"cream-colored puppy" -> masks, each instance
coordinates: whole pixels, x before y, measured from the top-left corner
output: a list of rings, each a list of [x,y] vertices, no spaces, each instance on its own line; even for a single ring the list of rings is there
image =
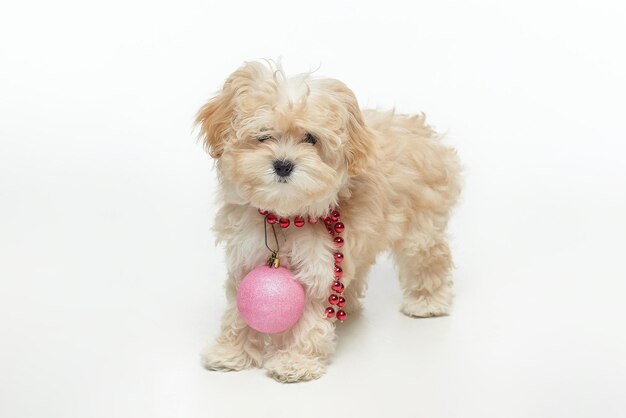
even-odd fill
[[[201,136],[210,155],[216,159],[221,207],[216,217],[215,228],[218,240],[225,244],[228,273],[226,288],[228,303],[217,341],[203,352],[203,364],[210,370],[237,370],[262,365],[277,381],[292,382],[320,378],[335,347],[335,320],[325,317],[330,287],[334,279],[334,243],[322,222],[284,229],[284,243],[281,235],[281,265],[291,269],[306,290],[306,303],[302,317],[291,329],[279,334],[264,335],[248,327],[239,314],[236,304],[236,291],[240,282],[249,271],[265,262],[268,256],[264,241],[264,219],[257,211],[263,209],[284,217],[304,216],[316,218],[327,215],[329,207],[339,209],[345,228],[343,275],[347,304],[344,309],[350,315],[359,309],[368,273],[378,253],[390,249],[398,266],[400,282],[404,295],[400,311],[415,318],[448,314],[453,297],[452,262],[446,238],[446,227],[451,210],[460,192],[459,175],[460,165],[455,151],[442,145],[439,137],[426,123],[423,115],[410,116],[372,110],[360,110],[354,94],[340,81],[303,75],[287,79],[280,67],[252,62],[244,65],[229,77],[220,92],[198,111],[197,120]]]

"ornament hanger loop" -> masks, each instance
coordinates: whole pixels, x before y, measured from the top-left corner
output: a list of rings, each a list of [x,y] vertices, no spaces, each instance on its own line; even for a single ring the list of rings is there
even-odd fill
[[[270,222],[267,222],[267,214],[264,220],[264,235],[265,245],[267,249],[271,252],[271,254],[267,261],[268,265],[275,268],[279,268],[279,259],[278,254],[280,249],[278,240],[274,224],[270,224],[273,233],[274,239],[276,246],[275,250],[268,245],[268,241],[267,226]]]

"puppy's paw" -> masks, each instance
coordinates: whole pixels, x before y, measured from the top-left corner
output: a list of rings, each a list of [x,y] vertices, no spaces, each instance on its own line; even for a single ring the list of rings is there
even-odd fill
[[[272,378],[282,383],[291,383],[311,380],[320,378],[326,372],[326,366],[325,362],[321,357],[309,356],[297,353],[292,353],[281,351],[275,353],[265,361],[264,367]]]
[[[433,295],[423,296],[425,295],[411,296],[405,296],[400,309],[405,315],[412,317],[432,317],[448,315],[452,304],[453,294],[451,285],[441,289],[440,291]]]
[[[247,353],[240,347],[234,346],[227,343],[216,343],[208,346],[201,352],[201,360],[204,367],[210,370],[219,371],[237,371],[256,366],[260,363]]]

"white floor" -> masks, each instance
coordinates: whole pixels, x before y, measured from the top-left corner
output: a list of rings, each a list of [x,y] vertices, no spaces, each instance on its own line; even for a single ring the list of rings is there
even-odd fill
[[[390,1],[388,13],[375,4],[268,8],[255,1],[245,5],[183,2],[175,8],[129,3],[98,8],[81,3],[43,2],[35,7],[17,2],[1,14],[0,143],[0,418],[222,417],[620,417],[626,409],[626,195],[625,60],[622,53],[624,7],[618,2],[595,2],[593,6],[568,2],[485,2],[418,2],[408,11]],[[199,350],[216,335],[223,307],[224,258],[209,230],[213,215],[214,175],[211,162],[189,132],[195,110],[243,60],[282,55],[289,73],[322,66],[318,73],[338,77],[353,87],[363,105],[387,107],[395,103],[401,111],[424,111],[458,151],[466,166],[464,195],[450,227],[456,263],[457,299],[452,315],[435,319],[409,319],[398,312],[400,297],[393,268],[384,254],[373,271],[363,314],[339,326],[340,345],[326,376],[311,383],[280,385],[257,370],[234,373],[207,372],[199,363]]]

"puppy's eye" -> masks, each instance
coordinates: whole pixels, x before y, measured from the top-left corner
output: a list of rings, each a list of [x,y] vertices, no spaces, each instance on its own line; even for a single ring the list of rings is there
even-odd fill
[[[264,134],[257,136],[257,140],[260,142],[267,141],[265,140],[272,139],[272,135],[268,134]]]
[[[307,133],[304,138],[304,142],[305,142],[309,143],[313,145],[316,144],[317,140],[317,138],[313,135],[309,133]]]

